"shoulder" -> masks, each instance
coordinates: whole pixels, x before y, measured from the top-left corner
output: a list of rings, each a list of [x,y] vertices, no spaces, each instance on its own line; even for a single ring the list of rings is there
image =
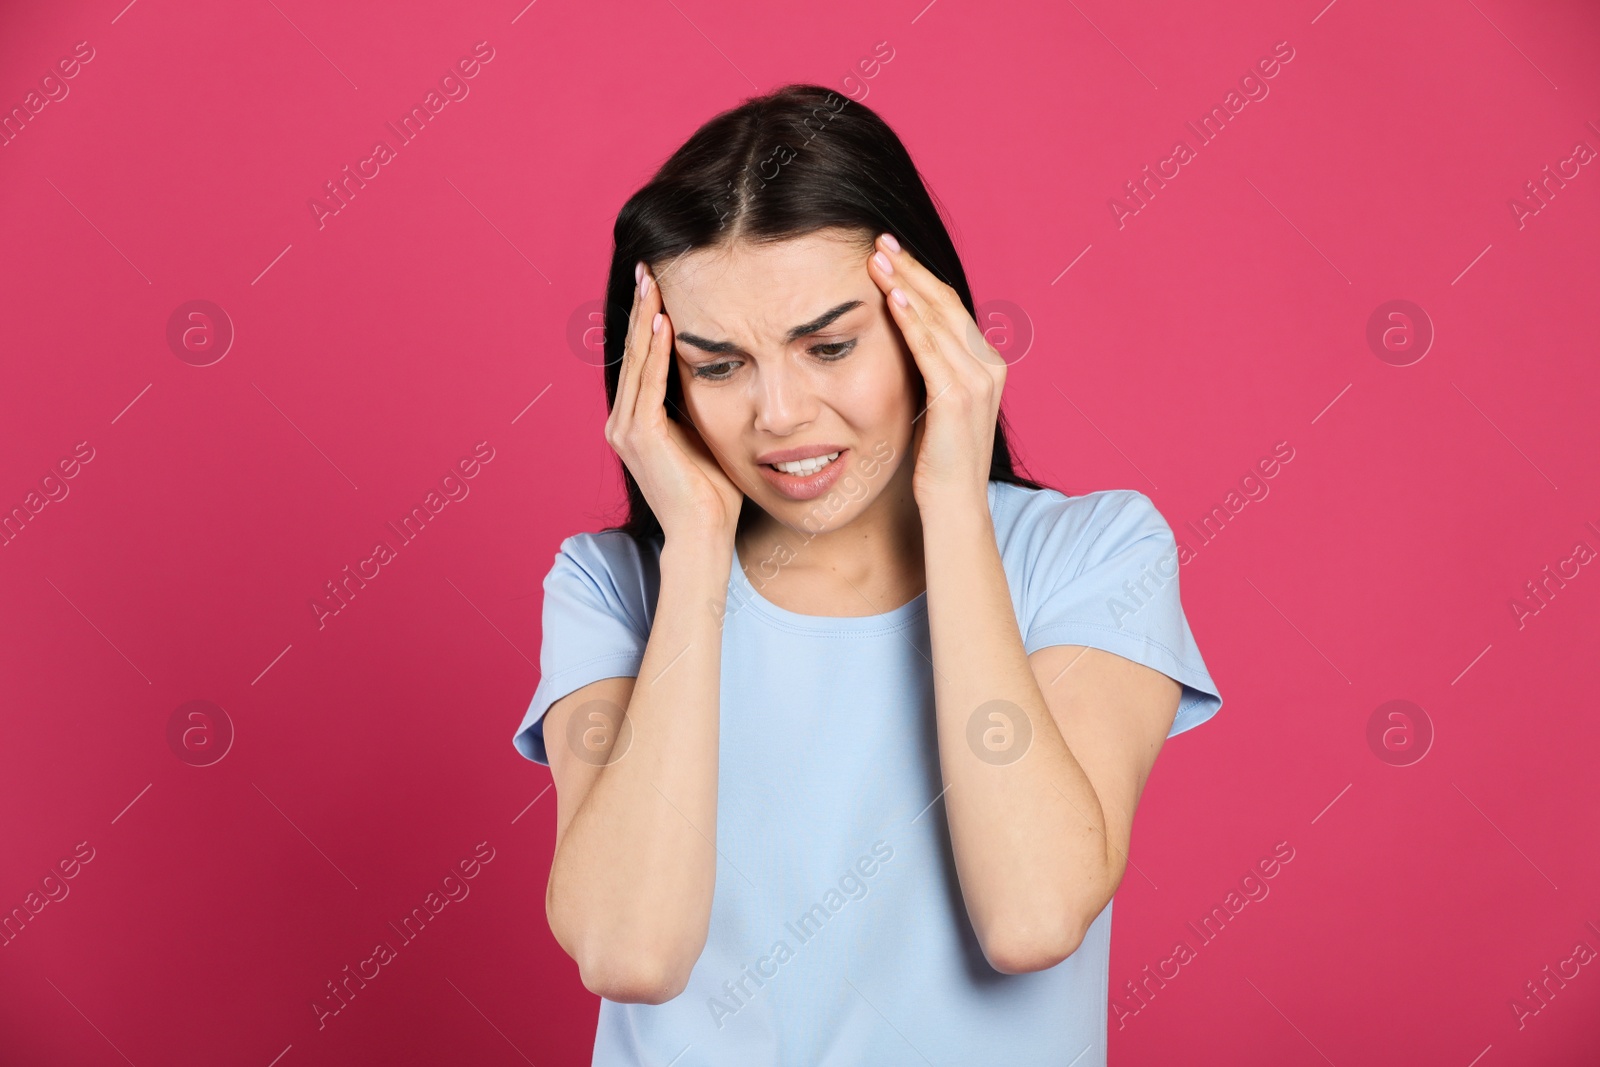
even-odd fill
[[[611,575],[619,576],[638,572],[643,564],[644,554],[637,542],[624,531],[614,529],[595,532],[580,532],[569,536],[562,541],[555,555],[552,573],[565,569],[582,571],[596,577]]]
[[[659,539],[642,544],[620,527],[593,532],[581,532],[570,535],[561,542],[555,556],[556,569],[580,569],[597,576],[609,575],[623,581],[642,579],[657,571],[663,545]]]
[[[543,583],[549,604],[553,592],[592,603],[601,602],[611,613],[623,616],[637,627],[648,628],[648,620],[652,618],[659,588],[659,544],[642,545],[623,530],[575,533],[562,541]]]
[[[1012,548],[1028,559],[1049,554],[1052,564],[1080,563],[1108,537],[1113,540],[1154,535],[1171,538],[1171,530],[1151,498],[1134,489],[1107,489],[1072,496],[1051,488],[1037,489],[994,481],[996,533],[1004,555]]]

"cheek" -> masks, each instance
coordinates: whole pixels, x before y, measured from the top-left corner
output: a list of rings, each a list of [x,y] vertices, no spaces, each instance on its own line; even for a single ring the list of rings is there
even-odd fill
[[[896,346],[886,340],[875,339],[870,349],[863,343],[844,364],[822,372],[815,379],[821,403],[849,430],[857,445],[858,461],[872,471],[868,481],[878,478],[885,469],[884,458],[901,453],[908,448],[913,429],[912,419],[917,410],[900,353]]]
[[[912,379],[918,368],[902,344],[881,341],[869,352],[859,353],[865,358],[855,361],[848,375],[841,376],[837,398],[842,410],[849,413],[852,421],[886,432],[898,424],[908,422],[916,409],[916,395],[920,378]]]
[[[679,372],[685,411],[702,437],[721,451],[738,440],[745,400],[733,390],[710,387],[696,381],[690,373]]]
[[[884,355],[877,368],[877,373],[883,378],[885,395],[894,397],[897,405],[910,406],[915,410],[920,409],[925,390],[925,384],[921,370],[902,333],[892,322],[886,322],[885,339],[880,342],[884,350]]]

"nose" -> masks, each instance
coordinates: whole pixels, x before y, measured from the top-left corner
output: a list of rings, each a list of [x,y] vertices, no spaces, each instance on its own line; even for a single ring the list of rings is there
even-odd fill
[[[775,436],[787,436],[809,425],[815,418],[818,401],[808,376],[803,369],[794,366],[786,354],[780,359],[764,362],[755,378],[754,392],[755,428]]]

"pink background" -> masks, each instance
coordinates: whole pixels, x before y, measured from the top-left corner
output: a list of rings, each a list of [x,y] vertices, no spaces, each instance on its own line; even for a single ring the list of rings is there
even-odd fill
[[[0,556],[4,709],[0,910],[69,890],[9,933],[0,955],[0,1062],[37,1064],[587,1063],[598,1004],[549,933],[542,904],[556,813],[548,772],[515,753],[510,737],[537,683],[542,578],[562,537],[621,517],[597,354],[568,338],[601,287],[616,209],[699,123],[751,94],[805,79],[863,98],[900,132],[947,212],[978,302],[1010,301],[1019,333],[1005,402],[1030,472],[1067,493],[1126,486],[1150,494],[1193,553],[1181,570],[1184,605],[1226,707],[1164,751],[1144,798],[1114,923],[1112,1063],[1572,1065],[1600,1056],[1600,965],[1562,962],[1600,946],[1595,690],[1600,676],[1600,475],[1594,426],[1600,167],[1562,161],[1600,147],[1600,17],[1592,4],[1458,0],[1128,5],[831,2],[752,9],[727,3],[216,4],[8,4],[0,18],[0,105],[10,112],[83,40],[94,55],[0,150],[5,385],[0,397],[0,508],[70,491],[8,530]],[[457,99],[320,228],[308,204],[482,40],[494,53]],[[482,443],[488,460],[423,531],[320,628],[311,604]],[[1394,298],[1419,304],[1437,335],[1421,360],[1397,367],[1367,344],[1368,318]],[[167,340],[169,319],[191,299],[220,306],[236,337],[210,366]],[[1282,40],[1294,55],[1209,145],[1188,129]],[[1282,841],[1295,856],[1210,944],[1190,929]],[[1282,441],[1294,454],[1209,544],[1188,531]],[[1182,137],[1197,155],[1120,227],[1108,202]],[[320,1028],[313,1004],[383,939],[397,956]],[[392,929],[478,850],[489,858],[411,943]],[[1141,1001],[1126,990],[1183,938],[1197,954]],[[1369,744],[1369,720],[1389,700],[1413,702],[1411,728]],[[1540,203],[1524,188],[1549,166],[1578,171]],[[196,699],[221,709],[173,734],[174,716]],[[856,65],[881,42],[894,52],[868,79]],[[47,883],[81,841],[93,858]],[[51,479],[81,441],[92,458]]]

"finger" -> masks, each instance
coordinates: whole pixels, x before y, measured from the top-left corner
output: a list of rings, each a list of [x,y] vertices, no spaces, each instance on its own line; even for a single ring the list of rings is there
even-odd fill
[[[668,376],[672,370],[672,329],[670,319],[663,310],[651,314],[650,325],[658,327],[649,336],[648,348],[639,375],[639,388],[635,417],[641,420],[652,420],[658,415],[665,420],[665,400]]]
[[[631,414],[633,400],[636,390],[631,380],[634,375],[634,361],[631,357],[634,351],[638,322],[638,310],[641,297],[638,281],[642,273],[643,265],[641,261],[635,264],[635,284],[632,291],[632,298],[623,337],[622,353],[620,360],[618,387],[611,414],[620,421],[621,417]]]
[[[929,403],[953,381],[956,373],[935,328],[936,324],[928,318],[929,305],[923,296],[901,283],[906,279],[893,269],[893,264],[881,249],[869,258],[869,273],[884,292],[891,316],[901,331],[928,385]]]
[[[654,283],[647,264],[640,273],[640,283],[633,288],[634,296],[624,348],[623,363],[620,375],[618,393],[613,409],[623,413],[624,417],[631,418],[635,410],[641,373],[651,340],[650,327],[651,318],[657,309],[651,305],[653,301],[659,302],[658,287]],[[648,287],[648,292],[641,291]]]
[[[954,289],[939,279],[908,251],[894,251],[891,235],[881,235],[873,259],[874,268],[890,282],[890,296],[895,287],[907,294],[918,308],[932,331],[940,340],[954,374],[961,376],[972,361],[1002,367],[1005,361],[989,343]]]
[[[687,419],[668,422],[671,433],[684,450],[686,454],[720,470],[725,470],[719,459],[719,455],[706,441],[695,425]]]
[[[965,310],[958,293],[917,258],[909,248],[901,248],[891,234],[881,234],[876,241],[876,247],[890,266],[886,273],[899,277],[899,287],[923,297],[925,304],[947,311],[957,308]]]

